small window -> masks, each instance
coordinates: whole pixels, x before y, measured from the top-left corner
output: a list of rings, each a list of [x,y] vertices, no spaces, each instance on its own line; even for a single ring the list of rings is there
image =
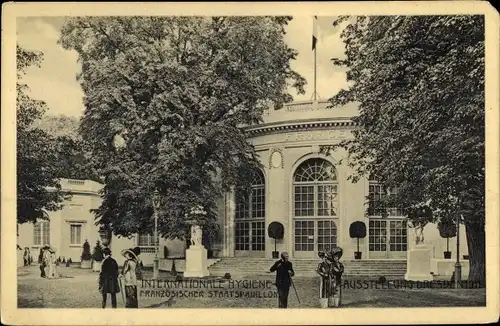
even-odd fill
[[[73,245],[81,245],[82,243],[82,225],[80,224],[71,224],[70,227],[70,244]]]
[[[139,234],[138,239],[138,246],[141,247],[153,247],[158,244],[158,237],[155,244],[154,235],[148,234]]]

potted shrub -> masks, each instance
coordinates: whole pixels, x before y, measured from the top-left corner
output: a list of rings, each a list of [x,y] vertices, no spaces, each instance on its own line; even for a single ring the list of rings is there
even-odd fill
[[[92,255],[93,263],[93,271],[99,272],[101,268],[101,263],[104,258],[103,251],[103,249],[101,245],[99,240],[97,240],[96,245],[94,248]]]
[[[362,257],[362,252],[360,252],[359,247],[359,241],[360,237],[361,239],[366,237],[366,226],[364,222],[360,221],[352,222],[349,228],[349,233],[351,238],[356,238],[357,240],[357,250],[354,254],[354,258],[357,259],[361,259]]]
[[[66,267],[70,267],[72,263],[72,262],[71,258],[67,258],[69,259],[66,261]]]
[[[92,256],[90,250],[90,246],[87,240],[86,239],[83,245],[83,251],[81,257],[81,268],[88,269],[90,269],[92,264]]]
[[[283,239],[284,235],[284,227],[281,223],[274,221],[269,224],[268,229],[268,235],[269,237],[274,239],[275,241],[275,249],[272,253],[272,258],[274,259],[278,259],[279,255],[279,253],[276,248],[276,245],[277,239]]]
[[[444,253],[444,258],[447,259],[451,259],[451,252],[449,249],[449,238],[455,237],[457,231],[455,223],[450,219],[443,219],[438,222],[438,227],[439,233],[442,238],[446,238],[447,242],[447,249]]]

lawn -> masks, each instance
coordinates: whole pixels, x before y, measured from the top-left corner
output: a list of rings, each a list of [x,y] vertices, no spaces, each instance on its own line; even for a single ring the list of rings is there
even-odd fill
[[[273,284],[273,275],[233,280],[231,282],[213,279],[202,282],[196,281],[187,281],[183,283],[161,282],[154,285],[153,282],[141,282],[139,289],[139,308],[229,308],[233,307],[244,308],[272,308],[277,306],[277,295]],[[98,273],[71,267],[60,267],[62,278],[53,280],[39,278],[36,267],[22,267],[18,279],[18,304],[20,308],[99,308],[101,297],[97,288],[97,279]],[[357,288],[353,286],[345,287],[343,291],[343,307],[353,308],[376,307],[443,307],[466,306],[484,306],[486,302],[485,289],[397,288],[380,285],[371,284],[367,287]],[[300,300],[300,304],[292,287],[289,296],[289,308],[319,308],[318,297],[319,280],[315,277],[299,277],[293,279]],[[174,279],[167,273],[161,273],[160,278],[166,280]],[[149,281],[152,273],[145,270],[144,279]],[[120,293],[118,299],[118,308],[124,306]]]

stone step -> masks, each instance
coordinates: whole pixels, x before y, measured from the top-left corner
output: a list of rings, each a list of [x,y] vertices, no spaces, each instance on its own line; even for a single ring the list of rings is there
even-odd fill
[[[351,278],[374,279],[378,279],[381,275],[388,279],[402,279],[405,273],[403,272],[401,273],[382,273],[378,274],[370,273],[344,273],[343,276],[345,278]],[[275,274],[268,273],[260,271],[234,271],[230,272],[222,271],[210,271],[210,275],[215,276],[224,276],[227,272],[232,276],[232,278],[244,276],[266,276],[275,277]],[[294,276],[303,277],[317,277],[317,275],[313,273],[309,272],[296,272]]]
[[[380,259],[376,260],[346,260],[341,262],[344,264],[345,271],[344,276],[348,277],[376,279],[381,276],[398,279],[402,278],[406,272],[407,260],[387,260]],[[269,269],[276,261],[276,259],[239,257],[237,258],[223,258],[209,268],[210,274],[216,276],[224,276],[224,274],[229,273],[234,277],[238,276],[242,277],[256,275],[261,276],[268,275],[266,276],[274,275],[274,273],[269,273]],[[292,261],[296,276],[312,277],[316,276],[315,271],[319,263],[319,259],[297,259]]]
[[[403,273],[403,274],[407,271],[405,270],[385,271],[381,270],[373,271],[369,270],[363,271],[350,271],[348,270],[344,272],[346,273],[359,274],[378,274],[382,273],[393,274],[399,274]],[[254,272],[269,273],[271,272],[267,269],[268,270],[256,269],[245,269],[247,270],[239,269],[232,270],[222,269],[209,269],[209,271],[226,272]],[[298,272],[302,272],[315,273],[315,271],[313,270],[295,270],[296,274]]]
[[[345,263],[341,262],[346,266],[391,266],[406,265],[406,261],[405,263],[384,263],[386,264],[378,263],[374,264],[370,263],[361,263],[357,264],[351,263]],[[217,264],[233,264],[240,265],[243,263],[246,265],[252,265],[256,264],[260,265],[265,264],[273,264],[274,262],[275,261],[265,262],[249,262],[225,261],[221,260],[223,261],[217,262]],[[320,263],[319,261],[305,262],[300,262],[292,261],[293,265],[305,265],[316,264]]]
[[[378,264],[362,263],[358,264],[346,263],[342,263],[346,266],[396,266],[405,265],[406,267],[406,263],[394,263]],[[316,261],[314,262],[292,262],[294,266],[295,265],[312,265],[321,263],[317,261]],[[262,265],[272,264],[275,262],[256,262],[254,263],[244,262],[245,265]],[[222,261],[217,263],[218,264],[233,265],[240,265],[243,263],[241,262],[228,262]]]
[[[344,268],[353,269],[357,269],[355,270],[362,269],[406,269],[406,265],[390,266],[356,266],[344,265]],[[235,264],[214,264],[211,268],[226,267],[242,268],[244,269],[249,268],[248,266],[244,266]],[[294,269],[295,268],[309,268],[313,267],[315,268],[319,265],[317,264],[299,265],[293,264]],[[251,267],[256,267],[261,268],[266,267],[270,267],[273,265],[271,264],[252,264]]]

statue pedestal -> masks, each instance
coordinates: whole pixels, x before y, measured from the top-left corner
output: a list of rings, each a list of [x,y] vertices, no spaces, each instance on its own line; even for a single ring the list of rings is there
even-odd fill
[[[407,271],[404,278],[409,281],[432,281],[434,275],[430,274],[431,270],[431,252],[430,248],[424,245],[417,245],[416,247],[411,249],[408,253],[407,264]]]
[[[207,261],[207,250],[203,246],[197,245],[192,245],[186,251],[186,263],[185,270],[183,276],[186,277],[202,277],[209,276],[208,266]]]

